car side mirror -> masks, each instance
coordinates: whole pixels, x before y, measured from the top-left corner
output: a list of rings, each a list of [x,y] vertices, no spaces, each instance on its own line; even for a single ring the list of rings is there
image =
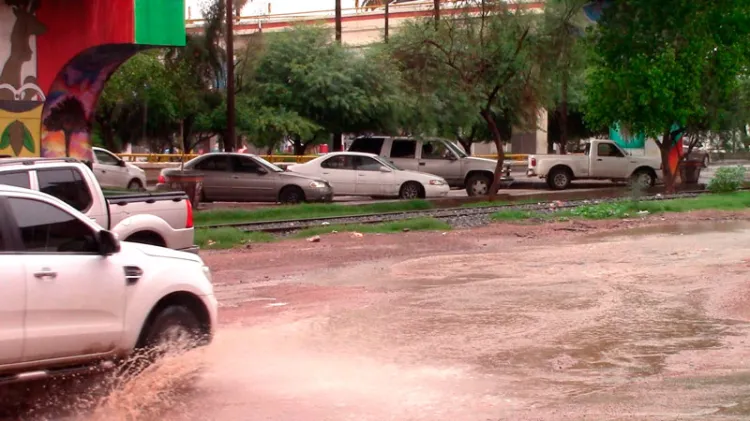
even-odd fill
[[[256,173],[259,175],[264,175],[268,173],[268,170],[262,167],[258,167],[256,170]]]
[[[379,166],[379,171],[383,173],[388,173],[392,172],[392,170],[386,167],[382,166],[380,168]]]
[[[98,233],[98,251],[101,256],[109,256],[116,253],[120,251],[121,248],[120,243],[115,234],[110,231],[103,230]]]
[[[452,153],[451,153],[449,154],[448,155],[448,160],[453,161],[457,161],[458,159],[459,158]]]
[[[117,166],[122,167],[126,167],[126,162],[123,160],[119,160],[117,164]]]

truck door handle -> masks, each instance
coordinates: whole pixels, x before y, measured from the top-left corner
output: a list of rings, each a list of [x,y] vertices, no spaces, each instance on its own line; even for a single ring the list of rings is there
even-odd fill
[[[603,159],[602,158],[598,158],[597,161],[603,161]]]
[[[57,275],[57,273],[56,272],[52,272],[49,268],[44,268],[40,271],[35,273],[34,276],[38,279],[42,280],[49,279],[56,279]]]
[[[417,165],[421,166],[425,166],[426,164],[427,163],[421,162]]]
[[[322,172],[323,175],[329,175],[329,172]]]
[[[232,176],[233,179],[238,179],[241,177],[234,175],[236,176]]]

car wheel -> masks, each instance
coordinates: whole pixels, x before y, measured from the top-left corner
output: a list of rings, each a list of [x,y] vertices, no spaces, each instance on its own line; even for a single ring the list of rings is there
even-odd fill
[[[467,182],[466,191],[469,196],[481,196],[488,195],[492,184],[492,179],[488,175],[480,174],[477,174],[470,176]]]
[[[154,319],[146,326],[136,347],[136,352],[119,367],[118,379],[121,375],[124,379],[137,375],[159,359],[169,355],[178,355],[197,347],[203,345],[204,339],[200,324],[196,316],[187,307],[176,305],[163,308]]]
[[[127,188],[129,190],[141,191],[144,190],[143,186],[140,180],[134,179],[128,183]]]
[[[421,184],[414,182],[408,182],[401,186],[399,197],[400,199],[411,200],[420,198],[421,194]]]
[[[639,170],[631,176],[630,184],[635,186],[646,189],[655,186],[655,175],[651,171],[645,170]]]
[[[553,168],[549,173],[547,177],[547,182],[549,187],[554,190],[563,190],[568,188],[572,181],[572,176],[570,172],[567,168]]]
[[[288,186],[283,188],[279,196],[279,201],[283,204],[296,204],[304,201],[305,197],[304,193],[300,187],[294,186]]]

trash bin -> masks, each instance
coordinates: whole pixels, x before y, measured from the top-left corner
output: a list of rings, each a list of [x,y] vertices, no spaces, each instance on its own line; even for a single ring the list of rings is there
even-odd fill
[[[680,174],[682,179],[685,184],[697,184],[699,180],[702,167],[702,162],[696,161],[686,161],[681,164],[680,170]]]
[[[195,171],[183,171],[179,169],[172,169],[164,171],[165,182],[171,190],[184,191],[188,196],[194,209],[197,209],[200,201],[202,188],[204,177],[202,173]]]

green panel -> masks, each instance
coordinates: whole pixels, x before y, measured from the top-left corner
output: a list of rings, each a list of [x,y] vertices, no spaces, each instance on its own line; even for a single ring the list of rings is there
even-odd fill
[[[134,0],[135,6],[135,43],[140,44],[164,46],[184,46],[186,40],[185,15],[185,0]]]

